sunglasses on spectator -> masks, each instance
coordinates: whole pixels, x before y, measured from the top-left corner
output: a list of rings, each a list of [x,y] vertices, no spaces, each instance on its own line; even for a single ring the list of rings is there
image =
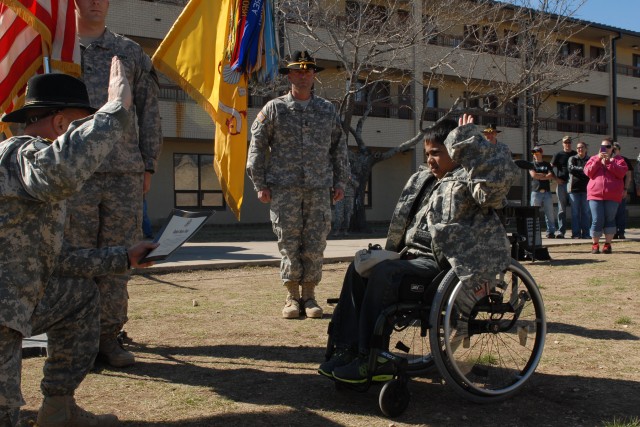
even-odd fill
[[[586,147],[582,146],[578,146],[577,149],[586,149]]]
[[[604,147],[608,149],[611,149],[612,147],[612,145],[601,145]]]

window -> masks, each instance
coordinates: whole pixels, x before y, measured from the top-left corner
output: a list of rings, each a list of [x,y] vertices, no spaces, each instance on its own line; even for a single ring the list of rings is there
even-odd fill
[[[633,136],[636,137],[640,137],[640,110],[634,110],[633,113]]]
[[[209,154],[196,154],[174,153],[174,204],[176,208],[186,208],[195,209],[208,208],[225,209],[225,204],[220,184],[213,167],[213,155]]]
[[[426,37],[426,42],[429,44],[438,44],[437,36],[438,30],[435,20],[432,16],[428,15],[423,15],[422,19],[424,36]]]
[[[438,104],[438,88],[424,88],[423,99],[424,99],[425,115],[425,119],[428,121],[437,121],[438,117],[438,110],[437,112]]]
[[[411,92],[412,94],[412,87],[411,83],[406,85],[400,85],[398,88],[398,119],[412,119],[413,117],[412,104],[411,100],[412,100]]]
[[[345,5],[347,29],[351,31],[356,31],[360,30],[368,32],[378,31],[387,20],[388,18],[388,12],[386,8],[382,6],[377,6],[369,4],[363,5],[355,1],[347,1]]]
[[[520,119],[521,103],[520,98],[516,97],[506,103],[504,108],[505,116],[505,120],[504,125],[510,127],[520,127]]]
[[[559,53],[560,59],[565,65],[569,66],[580,65],[584,56],[584,47],[582,44],[571,42],[565,42],[561,44]]]
[[[481,39],[480,33],[480,29],[478,25],[465,25],[463,29],[464,41],[465,39],[464,46],[466,48],[470,48],[476,46],[480,43]]]
[[[603,106],[590,106],[590,118],[589,133],[598,134],[602,135],[607,134],[606,113],[606,108]]]
[[[483,41],[485,45],[484,48],[485,51],[491,53],[496,53],[498,49],[498,40],[497,33],[494,27],[486,26],[482,28],[484,37]]]
[[[365,81],[359,80],[356,84],[357,91],[354,96],[355,105],[354,114],[359,115],[363,115],[367,107],[367,100],[370,93],[371,95],[372,108],[369,114],[372,117],[390,117],[390,102],[390,86],[389,82],[381,81],[371,83],[365,87]]]
[[[557,127],[557,131],[568,132],[584,132],[584,105],[574,104],[561,102],[557,102],[557,114],[558,118]]]
[[[590,59],[593,60],[600,58],[604,58],[606,53],[604,48],[594,46],[590,46]],[[607,68],[606,63],[603,63],[599,64],[595,64],[594,66],[594,70],[599,71],[605,72]]]
[[[519,57],[518,48],[518,36],[515,31],[506,29],[504,32],[504,55],[512,57]]]
[[[632,59],[632,66],[635,67],[633,74],[634,77],[640,77],[640,55],[636,54],[633,54]]]

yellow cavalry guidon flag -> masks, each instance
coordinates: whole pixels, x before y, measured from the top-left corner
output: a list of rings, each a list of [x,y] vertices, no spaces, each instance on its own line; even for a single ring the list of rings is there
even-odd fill
[[[225,48],[228,40],[231,8],[232,0],[190,0],[153,56],[152,60],[156,68],[173,80],[202,106],[213,119],[216,126],[214,150],[214,168],[220,182],[226,202],[239,221],[243,196],[246,159],[248,146],[247,99],[247,76],[230,68],[228,60],[225,55]]]

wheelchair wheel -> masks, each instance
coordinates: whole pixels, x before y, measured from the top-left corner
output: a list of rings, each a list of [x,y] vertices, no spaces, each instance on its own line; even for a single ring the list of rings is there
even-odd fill
[[[400,313],[395,315],[393,322],[393,328],[390,332],[389,341],[389,351],[401,357],[406,358],[408,362],[407,369],[408,376],[417,376],[425,374],[432,369],[435,365],[431,352],[428,332],[423,338],[421,335],[421,319],[409,313]]]
[[[465,295],[462,284],[451,270],[443,280],[435,297],[431,313],[431,322],[433,326],[430,331],[431,350],[440,373],[459,395],[478,403],[487,403],[503,400],[518,392],[536,369],[542,354],[546,332],[546,321],[542,297],[532,276],[513,259],[511,264],[498,278],[497,286],[486,295],[473,303]]]
[[[399,379],[395,379],[386,383],[383,387],[379,395],[379,406],[383,414],[388,417],[391,418],[401,415],[405,411],[409,404],[410,398],[410,394],[408,390],[406,382]]]

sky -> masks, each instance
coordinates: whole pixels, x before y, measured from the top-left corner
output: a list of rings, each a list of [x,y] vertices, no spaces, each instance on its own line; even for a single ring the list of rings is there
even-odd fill
[[[586,2],[576,13],[576,18],[637,32],[640,32],[640,0],[586,0]]]

